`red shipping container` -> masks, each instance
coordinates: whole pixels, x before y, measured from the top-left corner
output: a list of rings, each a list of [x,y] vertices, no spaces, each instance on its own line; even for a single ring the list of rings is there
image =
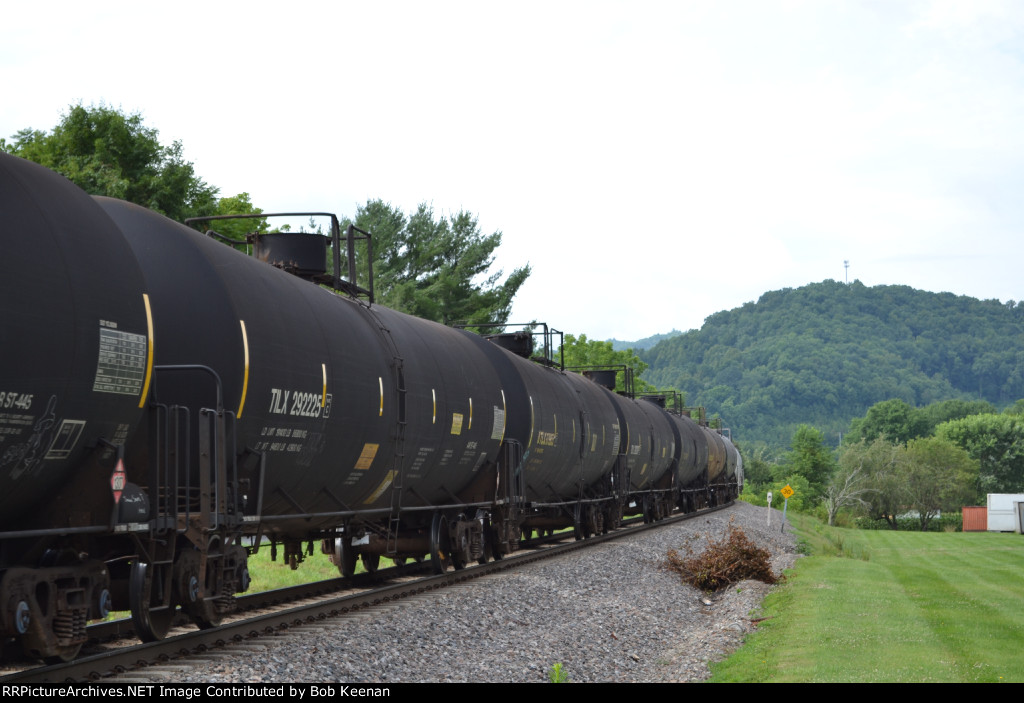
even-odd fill
[[[966,506],[962,508],[963,528],[963,532],[974,531],[987,531],[987,507],[983,506],[978,507],[970,506]]]

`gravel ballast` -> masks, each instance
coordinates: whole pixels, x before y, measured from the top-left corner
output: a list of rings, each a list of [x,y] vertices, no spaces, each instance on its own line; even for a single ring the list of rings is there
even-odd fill
[[[270,636],[186,665],[161,667],[158,680],[188,682],[289,682],[388,683],[411,682],[543,682],[556,662],[572,682],[681,682],[705,680],[710,674],[708,664],[732,653],[754,627],[751,618],[771,586],[757,581],[743,581],[710,596],[682,583],[678,574],[660,569],[669,548],[681,548],[691,536],[721,538],[731,518],[758,545],[771,551],[775,575],[792,566],[796,556],[794,538],[789,528],[780,533],[781,513],[773,510],[771,530],[767,525],[767,509],[740,503],[713,514],[543,562],[513,572],[474,580],[471,584],[433,592],[376,611],[296,629],[283,636]]]

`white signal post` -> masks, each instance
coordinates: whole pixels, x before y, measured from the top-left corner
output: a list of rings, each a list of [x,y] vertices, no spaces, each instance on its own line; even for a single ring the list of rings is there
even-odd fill
[[[770,490],[767,494],[767,502],[769,510],[768,511],[768,529],[771,525],[771,506],[773,495]]]

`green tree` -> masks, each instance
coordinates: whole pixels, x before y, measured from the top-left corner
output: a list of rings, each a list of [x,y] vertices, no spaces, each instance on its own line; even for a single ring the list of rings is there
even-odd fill
[[[772,479],[772,465],[774,461],[770,455],[769,448],[762,443],[746,451],[740,450],[743,457],[744,480],[748,484],[759,487],[769,483]]]
[[[943,423],[937,427],[935,433],[937,437],[948,440],[966,451],[975,460],[979,462],[978,499],[989,493],[1015,493],[1024,492],[1024,418],[1018,415],[988,413],[975,415]]]
[[[897,529],[897,514],[909,510],[916,511],[922,532],[926,530],[931,520],[942,511],[959,510],[964,503],[973,501],[979,466],[964,450],[947,440],[934,437],[911,439],[906,445],[894,444],[880,438],[870,443],[863,441],[846,447],[840,457],[841,473],[860,471],[868,473],[863,485],[868,491],[861,495],[866,514],[873,519],[885,519],[892,529]]]
[[[36,162],[62,174],[92,195],[103,195],[123,199],[157,211],[179,221],[191,216],[212,214],[215,208],[217,189],[207,184],[195,174],[193,164],[184,160],[182,144],[179,140],[166,147],[159,143],[157,130],[145,126],[140,114],[125,115],[119,111],[102,105],[88,108],[74,104],[51,132],[29,129],[20,130],[4,148],[11,153]]]
[[[784,458],[783,462],[772,469],[777,480],[789,475],[796,474],[804,477],[807,481],[813,497],[820,496],[824,490],[835,468],[835,459],[831,450],[825,445],[823,433],[818,429],[805,425],[799,425],[792,438],[791,450]]]
[[[501,231],[484,236],[475,216],[464,211],[436,219],[433,209],[424,203],[409,217],[393,206],[380,200],[371,200],[358,208],[352,224],[372,233],[375,298],[382,304],[413,315],[445,323],[483,324],[507,322],[514,296],[530,274],[530,265],[517,268],[502,282],[503,271],[491,272],[495,251],[501,243]]]
[[[616,352],[611,341],[589,340],[585,334],[578,337],[566,333],[563,343],[564,363],[566,367],[597,366],[620,366],[632,369],[634,391],[639,393],[653,391],[656,388],[639,377],[648,366],[630,349]],[[616,375],[616,391],[621,391],[625,389],[624,371],[619,371]],[[558,360],[558,351],[554,355]]]
[[[911,440],[905,449],[900,473],[903,493],[907,506],[917,512],[922,532],[926,531],[930,521],[942,511],[958,511],[966,503],[973,502],[978,474],[978,464],[962,449],[951,442],[940,438],[930,437]]]
[[[864,496],[872,490],[866,486],[868,476],[867,471],[860,467],[847,468],[841,464],[839,468],[832,476],[824,492],[822,501],[828,516],[828,524],[833,527],[837,516],[842,507],[865,504]]]
[[[797,512],[806,512],[812,510],[815,499],[815,492],[804,475],[794,473],[776,480],[771,487],[773,494],[773,507],[781,510],[784,506],[789,510]],[[793,494],[788,500],[783,497],[781,491],[787,484],[793,490]]]
[[[269,225],[265,218],[248,218],[213,221],[204,223],[204,231],[212,229],[222,236],[240,243],[237,248],[244,248],[246,235],[251,232],[264,233],[268,231]],[[218,199],[212,215],[219,215],[262,214],[262,209],[255,207],[252,203],[249,193],[244,192],[237,195]]]
[[[905,448],[901,445],[895,445],[883,439],[879,438],[870,443],[864,440],[845,446],[839,457],[840,473],[847,475],[862,473],[866,475],[863,487],[867,490],[858,497],[862,500],[861,506],[867,516],[874,520],[885,519],[892,529],[898,529],[897,515],[902,509],[904,499],[902,491],[901,460]]]
[[[1014,404],[1006,408],[1003,412],[1010,415],[1024,415],[1024,399],[1019,399],[1014,402]]]
[[[933,433],[936,427],[945,422],[974,415],[996,413],[996,408],[990,402],[982,400],[965,400],[953,399],[933,403],[920,409],[926,420],[927,430],[925,435]]]
[[[894,443],[905,443],[909,440],[927,434],[929,430],[927,420],[923,413],[899,398],[876,403],[869,408],[865,416],[852,421],[850,434],[854,440],[861,439],[871,442],[878,438],[884,438]]]

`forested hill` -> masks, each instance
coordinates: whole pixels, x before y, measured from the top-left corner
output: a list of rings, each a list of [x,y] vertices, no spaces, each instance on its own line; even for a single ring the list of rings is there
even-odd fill
[[[985,301],[949,293],[932,293],[901,286],[868,287],[857,281],[849,285],[828,280],[798,288],[767,292],[757,302],[709,316],[702,327],[637,353],[650,367],[642,377],[660,387],[673,387],[685,391],[687,403],[703,405],[722,416],[741,444],[762,441],[776,447],[786,447],[794,429],[803,422],[824,430],[827,442],[836,444],[852,418],[862,416],[873,403],[896,397],[916,406],[951,398],[986,399],[1001,408],[1024,396],[1024,303]]]
[[[630,349],[638,350],[641,349],[648,349],[654,346],[659,342],[682,334],[679,330],[674,329],[667,333],[653,335],[648,337],[634,342],[618,340],[613,338],[609,340],[612,344],[614,351],[624,351]]]

